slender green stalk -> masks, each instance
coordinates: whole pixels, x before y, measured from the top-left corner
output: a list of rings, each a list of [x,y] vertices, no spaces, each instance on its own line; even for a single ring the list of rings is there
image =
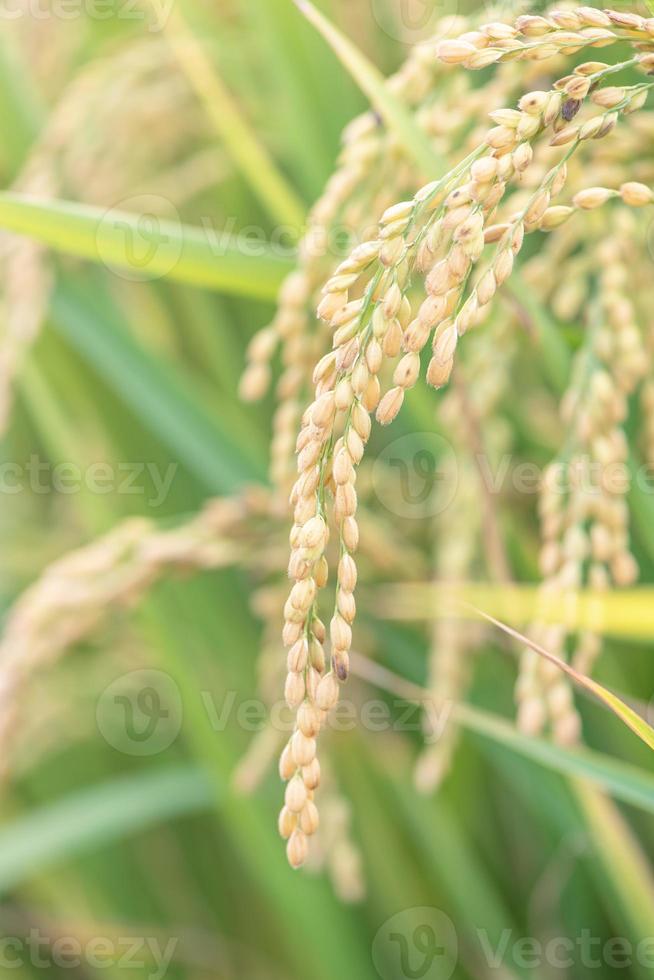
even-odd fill
[[[205,49],[194,36],[176,5],[170,9],[164,28],[167,39],[188,79],[204,106],[208,116],[232,157],[273,219],[290,226],[298,235],[305,219],[306,208],[277,168],[270,154],[247,123],[242,112],[220,78]]]

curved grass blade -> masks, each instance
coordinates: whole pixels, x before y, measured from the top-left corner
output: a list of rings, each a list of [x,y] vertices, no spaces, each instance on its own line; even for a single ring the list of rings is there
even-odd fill
[[[446,164],[439,159],[426,135],[416,126],[410,114],[384,84],[384,77],[357,47],[344,35],[308,0],[294,0],[299,9],[321,34],[384,120],[387,126],[395,131],[406,151],[411,154],[420,168],[428,175],[447,170]]]
[[[163,277],[190,284],[214,289],[221,292],[263,300],[275,300],[280,283],[292,267],[291,261],[274,254],[262,243],[256,245],[256,254],[252,254],[252,244],[235,237],[218,233],[213,230],[185,225],[150,215],[139,215],[115,209],[108,210],[64,200],[46,200],[12,192],[0,192],[0,228],[35,239],[58,251],[111,268],[123,269],[149,280]]]
[[[117,778],[83,790],[17,818],[0,828],[0,891],[5,892],[27,878],[64,859],[86,853],[150,826],[180,816],[210,809],[215,805],[216,791],[200,768],[183,766],[155,770]]]
[[[597,785],[615,798],[654,814],[654,776],[632,765],[586,748],[575,749],[565,748],[545,739],[526,736],[504,719],[468,704],[457,703],[452,706],[451,720],[470,731],[482,736],[554,771],[565,775],[582,777]],[[352,655],[352,672],[380,688],[407,700],[424,705],[431,702],[431,693],[419,686],[404,680],[382,666],[357,653]]]
[[[483,618],[495,625],[507,634],[525,645],[556,666],[565,673],[579,686],[587,690],[603,703],[652,750],[654,750],[654,731],[642,717],[613,693],[595,681],[575,669],[570,665],[542,647],[524,635],[477,608],[475,611]]]

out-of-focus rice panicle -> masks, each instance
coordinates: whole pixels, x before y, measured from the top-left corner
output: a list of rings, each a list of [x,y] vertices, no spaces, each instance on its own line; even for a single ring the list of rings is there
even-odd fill
[[[50,565],[16,602],[7,619],[0,645],[0,740],[5,767],[10,763],[9,742],[20,720],[21,710],[20,692],[36,673],[49,665],[74,645],[99,630],[113,611],[134,606],[159,579],[174,572],[219,568],[239,563],[256,564],[261,521],[268,522],[270,513],[270,500],[266,491],[258,490],[237,498],[214,499],[199,514],[175,529],[162,530],[146,519],[128,520],[94,542],[64,556]]]
[[[192,93],[165,43],[154,40],[121,48],[116,55],[99,59],[84,67],[63,90],[13,187],[17,191],[39,198],[66,197],[111,208],[148,188],[148,207],[182,205],[186,196],[202,191],[221,175],[213,153],[209,167],[203,153],[189,157],[187,148],[207,140],[207,128]],[[47,309],[52,281],[46,250],[32,241],[5,235],[0,253],[2,280],[0,336],[0,434],[6,427],[12,403],[12,384],[26,351],[36,339]],[[184,179],[167,179],[182,165]],[[145,130],[149,139],[140,139]],[[167,202],[161,190],[171,197]]]

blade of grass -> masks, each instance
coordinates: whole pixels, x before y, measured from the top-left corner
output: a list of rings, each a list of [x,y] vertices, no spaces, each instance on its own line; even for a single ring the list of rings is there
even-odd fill
[[[452,705],[451,720],[472,732],[498,743],[543,766],[566,775],[584,777],[599,786],[615,798],[634,805],[650,813],[654,813],[654,776],[636,767],[586,748],[573,749],[561,747],[544,739],[526,736],[505,720],[467,704]],[[425,704],[430,702],[431,695],[429,691],[406,681],[360,654],[352,654],[352,672],[380,688],[413,702]]]
[[[538,345],[542,355],[543,369],[556,390],[562,391],[565,387],[570,372],[570,355],[568,347],[560,331],[550,315],[543,307],[524,281],[518,269],[514,269],[506,287],[509,294],[513,295],[528,316],[536,332]]]
[[[216,792],[202,769],[187,766],[156,769],[110,780],[56,801],[0,827],[0,891],[5,892],[31,876],[58,862],[99,848],[109,842],[139,831],[153,824],[191,813],[210,809],[216,804]]]
[[[460,705],[453,708],[454,719],[469,730],[494,740],[538,763],[566,775],[585,777],[616,798],[639,807],[654,814],[654,777],[635,766],[631,766],[590,749],[563,749],[543,739],[529,738],[523,736],[509,723],[466,705]]]
[[[645,854],[619,811],[590,785],[580,780],[575,780],[571,782],[573,793],[597,844],[597,851],[605,878],[614,891],[629,920],[633,924],[637,940],[648,935],[651,929],[654,900],[654,879]]]
[[[163,277],[232,294],[266,300],[275,300],[279,285],[292,266],[291,261],[276,255],[262,243],[256,245],[258,255],[252,255],[252,243],[248,245],[237,237],[224,236],[211,230],[112,209],[108,210],[64,200],[44,200],[13,192],[0,192],[0,228],[36,239],[56,250],[106,266],[128,270],[149,279]],[[148,247],[145,259],[137,262],[131,250],[135,241]]]
[[[305,219],[306,207],[279,171],[268,151],[248,124],[237,104],[223,83],[205,50],[189,28],[178,7],[171,7],[163,28],[168,42],[188,79],[205,108],[206,112],[228,151],[273,219],[292,226],[298,233]]]
[[[20,396],[45,444],[50,450],[59,451],[61,461],[79,460],[84,457],[80,455],[77,439],[71,437],[71,427],[60,402],[41,371],[37,358],[32,351],[22,365],[17,381],[17,386]],[[79,499],[79,511],[83,513],[88,520],[101,522],[105,509],[105,502],[98,495],[82,493]]]
[[[316,110],[316,100],[321,92],[312,81],[316,67],[312,60],[315,51],[304,35],[308,33],[310,42],[324,50],[320,40],[287,0],[253,0],[247,7],[247,14],[251,19],[252,29],[269,69],[269,81],[275,85],[274,92],[288,111],[279,112],[275,127],[281,127],[280,144],[284,148],[289,164],[302,174],[304,188],[312,200],[316,198],[330,174],[333,154],[325,128],[323,114]]]
[[[180,461],[210,492],[230,492],[247,480],[264,478],[260,462],[247,448],[234,442],[218,417],[212,419],[204,410],[192,389],[183,382],[172,367],[157,359],[126,332],[112,308],[109,298],[91,284],[85,290],[77,283],[62,281],[55,292],[52,313],[54,327],[95,369],[111,385],[139,419],[152,430],[169,450],[173,459]]]
[[[490,942],[495,946],[500,943],[504,930],[515,927],[513,917],[504,903],[502,894],[488,871],[478,859],[472,846],[452,813],[442,801],[427,798],[417,793],[413,786],[390,781],[390,789],[414,840],[420,846],[425,857],[425,865],[433,867],[447,888],[453,908],[463,922],[467,923],[472,937],[482,925]],[[525,974],[506,971],[503,975],[504,979]],[[447,847],[440,846],[442,841],[447,841]]]
[[[294,0],[299,9],[321,34],[384,120],[387,126],[395,131],[403,148],[410,153],[425,175],[431,175],[435,172],[448,170],[446,164],[438,158],[428,138],[415,124],[410,114],[384,83],[384,77],[356,46],[344,35],[308,0]]]
[[[650,932],[654,897],[651,888],[651,874],[647,859],[630,827],[618,809],[617,805],[585,780],[572,778],[562,783],[548,774],[539,773],[537,778],[530,778],[528,770],[515,759],[498,751],[488,742],[484,754],[494,771],[493,777],[519,800],[536,828],[551,834],[553,847],[568,842],[575,864],[580,863],[597,884],[596,893],[618,935],[624,935],[636,946]],[[634,963],[635,974],[643,979],[651,975],[646,969],[638,970],[640,964]],[[574,844],[575,838],[579,841],[578,850]]]
[[[501,619],[510,621],[513,625],[529,623],[536,618],[547,623],[561,623],[571,630],[592,628],[594,632],[622,639],[649,639],[654,631],[654,588],[648,586],[605,593],[582,589],[573,593],[548,594],[546,603],[539,585],[528,584],[496,584],[483,582],[453,583],[410,582],[389,584],[361,590],[361,601],[376,617],[397,621],[431,621],[441,618],[476,618],[479,606]]]
[[[476,611],[480,616],[496,626],[507,634],[533,650],[545,659],[552,663],[569,676],[576,684],[591,693],[603,703],[650,748],[654,751],[654,731],[642,717],[613,693],[591,678],[576,670],[571,665],[557,657],[524,635],[477,608]]]
[[[376,921],[382,920],[398,909],[419,905],[422,892],[454,919],[461,944],[466,947],[465,975],[479,976],[474,968],[481,965],[473,951],[478,929],[482,923],[494,945],[500,942],[503,930],[517,928],[510,910],[504,903],[502,895],[458,821],[454,821],[448,805],[442,796],[427,798],[417,793],[406,774],[411,770],[410,745],[396,745],[384,747],[393,753],[393,771],[403,773],[400,777],[388,779],[388,754],[360,732],[349,732],[342,741],[335,737],[331,748],[340,785],[353,804],[355,819],[353,831],[361,843],[372,907]],[[379,854],[392,854],[395,861],[379,861]],[[504,980],[517,976],[511,972],[497,974]],[[402,875],[397,874],[398,865],[402,866]]]

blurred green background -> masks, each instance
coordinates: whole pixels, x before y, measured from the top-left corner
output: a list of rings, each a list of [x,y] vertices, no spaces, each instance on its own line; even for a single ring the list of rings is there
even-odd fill
[[[245,724],[237,708],[257,696],[262,626],[250,598],[267,578],[227,569],[160,580],[134,608],[108,614],[55,665],[37,655],[7,725],[0,830],[0,959],[3,975],[126,978],[333,978],[650,976],[653,955],[624,967],[593,958],[613,937],[625,937],[634,949],[654,931],[654,896],[645,856],[654,846],[652,756],[614,719],[590,702],[581,706],[593,758],[531,745],[509,727],[465,732],[452,772],[433,799],[415,793],[411,768],[421,740],[419,721],[399,700],[352,679],[356,704],[368,694],[385,699],[397,723],[390,730],[331,732],[328,751],[341,799],[350,801],[350,836],[361,854],[364,892],[348,903],[324,869],[291,872],[275,829],[281,789],[273,763],[252,795],[234,791],[232,775],[260,724]],[[340,131],[367,103],[336,57],[289,0],[185,0],[169,6],[88,3],[15,7],[0,22],[0,170],[3,187],[135,212],[281,244],[274,255],[210,289],[157,275],[141,281],[100,264],[40,255],[38,247],[5,255],[4,310],[24,348],[42,317],[46,326],[22,361],[1,451],[3,471],[1,602],[5,613],[49,563],[131,517],[148,517],[165,529],[196,512],[209,496],[229,494],[266,477],[272,397],[247,407],[236,396],[247,341],[272,316],[276,283],[290,265],[294,232],[335,166]],[[331,0],[318,5],[387,75],[399,66],[413,41],[430,34],[441,7],[380,0]],[[424,684],[428,637],[423,624],[380,624],[369,618],[377,660],[413,683]],[[485,714],[511,718],[515,666],[499,639],[477,658],[471,699]],[[640,697],[652,687],[651,645],[616,642],[601,675],[608,684]],[[128,710],[113,694],[145,690],[131,721],[144,729],[167,710],[161,746],[125,739],[115,727]],[[562,965],[518,941],[582,937],[592,935],[591,960]],[[395,435],[429,427],[437,395],[417,395]],[[615,806],[572,776],[596,766],[623,801]],[[284,520],[260,542],[264,572],[284,557]],[[547,459],[549,447],[526,438],[524,455]],[[181,41],[190,63],[182,68],[171,46]],[[448,949],[432,957],[431,927]],[[402,941],[403,935],[413,959],[398,967]],[[524,578],[536,576],[527,558]]]

